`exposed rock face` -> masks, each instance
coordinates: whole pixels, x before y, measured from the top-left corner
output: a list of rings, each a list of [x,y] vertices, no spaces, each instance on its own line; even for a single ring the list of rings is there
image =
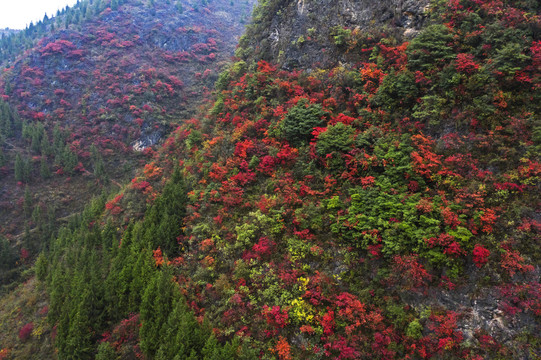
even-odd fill
[[[386,27],[398,36],[413,37],[424,23],[429,0],[383,0],[379,1],[365,0],[278,0],[262,2],[254,15],[254,21],[241,43],[244,48],[254,50],[246,53],[262,59],[280,63],[285,69],[296,68],[329,67],[348,60],[347,54],[341,49],[337,52],[340,39],[337,38],[339,29],[369,31]]]

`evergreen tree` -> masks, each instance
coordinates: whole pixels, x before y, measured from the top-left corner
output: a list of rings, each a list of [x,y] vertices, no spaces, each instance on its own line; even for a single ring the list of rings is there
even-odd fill
[[[32,167],[31,160],[28,158],[26,158],[23,163],[23,176],[24,182],[29,182],[31,179]]]
[[[98,347],[98,351],[95,360],[116,360],[117,358],[116,352],[109,342],[102,342]]]
[[[53,153],[56,154],[57,159],[55,161],[56,163],[61,164],[62,154],[64,149],[65,141],[65,135],[57,124],[54,128],[53,131]]]
[[[62,165],[65,172],[69,174],[73,174],[76,166],[77,166],[78,162],[78,160],[77,155],[73,152],[68,144],[66,144],[63,150],[62,155]]]
[[[48,269],[48,260],[46,255],[42,252],[41,252],[38,257],[34,266],[36,275],[39,281],[45,281],[47,277]]]
[[[40,174],[42,179],[48,179],[51,177],[51,173],[47,160],[45,156],[43,156],[41,157],[40,166]]]
[[[34,207],[34,208],[31,215],[32,221],[35,225],[36,226],[36,230],[40,232],[43,228],[42,215],[42,210],[40,205],[39,204]]]
[[[157,198],[153,206],[149,209],[145,215],[144,227],[147,231],[146,237],[150,240],[150,246],[154,249],[160,247],[165,254],[172,255],[178,253],[178,244],[176,239],[180,234],[181,221],[185,215],[187,199],[186,191],[180,170],[176,168],[173,173],[171,178],[165,186],[161,196]]]
[[[46,134],[48,133],[44,132],[41,140],[40,147],[40,152],[42,156],[48,156],[52,155],[52,150],[48,135]]]
[[[71,296],[72,300],[68,330],[66,338],[61,343],[65,346],[59,347],[59,357],[63,358],[82,359],[90,359],[93,351],[93,344],[90,309],[92,308],[91,294],[91,290],[85,282],[83,276],[77,274],[74,279],[75,284],[72,288]]]
[[[155,356],[163,340],[162,335],[162,328],[167,321],[168,316],[171,312],[174,304],[174,298],[178,298],[180,294],[176,285],[173,281],[171,272],[169,268],[166,268],[161,271],[156,272],[145,291],[143,297],[140,310],[141,321],[142,323],[140,330],[140,346],[144,353],[151,358]]]
[[[4,153],[3,149],[0,144],[0,167],[1,167],[5,166],[7,162],[6,157]]]
[[[13,136],[13,116],[10,108],[8,104],[2,100],[0,100],[0,135],[7,137]],[[10,83],[8,81],[5,86],[5,91],[12,91],[8,87]]]
[[[102,5],[101,0],[96,0],[94,4],[94,13],[95,15],[99,15],[99,14],[102,10]]]
[[[214,335],[210,335],[212,336],[209,336],[202,350],[202,359],[205,360],[225,360],[222,356],[220,347],[216,338]]]
[[[90,149],[92,161],[93,162],[94,174],[96,177],[106,183],[108,181],[108,177],[105,169],[105,165],[102,157],[95,145],[91,145]]]
[[[131,272],[131,281],[129,284],[129,296],[128,301],[130,312],[135,312],[140,304],[147,285],[151,279],[154,269],[154,263],[151,250],[145,249],[136,252],[136,247],[132,247],[131,252],[132,254],[131,259],[137,259],[134,263],[129,264]]]
[[[320,104],[308,104],[307,99],[301,99],[296,106],[292,107],[288,112],[281,126],[282,135],[291,145],[298,146],[309,141],[312,137],[312,132],[314,127],[321,126],[324,122],[323,117],[325,114]]]
[[[10,81],[7,81],[4,88],[4,91],[6,95],[11,95],[12,91],[12,86]]]
[[[20,154],[17,154],[16,156],[15,163],[15,167],[14,171],[15,175],[15,180],[18,181],[23,181],[24,179],[24,163]]]
[[[193,354],[199,354],[199,351],[204,347],[211,331],[205,331],[200,325],[182,297],[176,300],[174,307],[168,318],[167,323],[162,331],[163,336],[162,345],[161,345],[156,358],[159,359],[188,358]]]
[[[15,250],[11,246],[8,241],[4,237],[0,236],[0,269],[3,271],[12,269],[15,265],[17,260],[17,254]],[[0,282],[2,279],[0,277]]]
[[[415,38],[407,49],[408,59],[408,67],[415,71],[415,70],[419,70],[423,71],[428,70],[436,65],[440,65],[455,58],[454,50],[447,45],[451,42],[453,38],[448,28],[442,24],[436,24],[427,27]]]

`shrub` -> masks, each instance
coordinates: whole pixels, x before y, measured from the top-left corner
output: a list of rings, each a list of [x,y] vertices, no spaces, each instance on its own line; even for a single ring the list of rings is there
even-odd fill
[[[314,128],[323,125],[326,121],[322,118],[325,114],[320,104],[312,104],[308,105],[308,99],[301,99],[296,106],[290,109],[281,125],[282,136],[292,145],[297,146],[309,141],[312,136],[312,132]]]
[[[509,43],[498,50],[494,60],[494,64],[497,70],[501,72],[506,74],[513,75],[518,71],[522,69],[529,57],[522,53],[523,47],[522,45],[515,43]]]
[[[316,149],[318,155],[323,156],[332,152],[346,152],[351,149],[354,142],[354,138],[355,130],[350,126],[340,122],[335,125],[328,127],[326,131],[319,134]]]
[[[32,332],[33,328],[33,323],[31,322],[29,323],[28,323],[21,328],[19,332],[19,339],[23,341],[26,341],[30,336]]]
[[[108,342],[102,342],[98,347],[98,352],[96,355],[96,360],[112,360],[117,359],[117,356],[114,349],[113,348]]]
[[[475,264],[478,268],[480,268],[488,262],[488,258],[490,254],[490,251],[478,244],[474,247],[473,254],[473,260]]]
[[[447,45],[454,39],[449,30],[445,25],[439,24],[429,26],[416,37],[408,48],[407,52],[409,63],[409,67],[415,70],[419,70],[424,71],[439,63],[452,60],[455,56],[452,48]]]
[[[391,112],[395,111],[397,107],[411,106],[415,101],[418,94],[418,90],[415,81],[415,74],[409,71],[405,71],[395,72],[394,70],[384,78],[381,85],[378,90],[374,99],[376,105],[383,107],[387,111]]]
[[[344,28],[340,26],[337,26],[332,29],[332,32],[334,43],[338,47],[347,45],[348,40],[350,39],[352,35],[352,31],[350,29]]]
[[[409,324],[406,330],[406,335],[414,339],[419,339],[422,337],[422,333],[423,327],[417,319],[416,319],[409,323]]]

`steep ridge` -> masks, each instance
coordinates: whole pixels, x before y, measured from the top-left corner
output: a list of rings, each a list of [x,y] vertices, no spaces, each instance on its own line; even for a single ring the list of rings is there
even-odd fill
[[[352,24],[337,21],[321,39],[321,49],[333,48],[329,59],[306,48],[307,60],[293,62],[300,53],[284,45],[310,34],[329,14],[316,10],[318,1],[305,1],[312,14],[297,12],[303,1],[263,1],[255,12],[254,23],[237,51],[238,59],[216,82],[217,100],[206,112],[182,123],[126,189],[113,199],[97,199],[76,223],[65,229],[35,267],[39,278],[46,282],[51,299],[49,321],[57,326],[56,344],[60,357],[111,359],[128,355],[150,358],[380,359],[527,359],[541,357],[540,213],[541,7],[536,1],[434,0],[421,16],[424,25],[408,43],[402,30],[385,24],[369,31],[347,28]],[[253,48],[254,40],[266,38],[285,13],[283,29],[280,46]],[[383,14],[369,9],[368,19],[382,19]],[[290,25],[309,18],[316,24]],[[142,220],[131,215],[146,207]],[[323,0],[321,9],[336,9]]]
[[[416,34],[425,21],[428,0],[415,1],[405,0],[361,1],[339,0],[316,1],[302,0],[294,1],[284,0],[282,1],[262,1],[254,13],[254,22],[247,27],[246,33],[241,40],[240,44],[243,49],[237,52],[238,56],[245,58],[250,57],[277,63],[288,69],[300,68],[305,69],[314,68],[326,68],[350,61],[356,56],[358,49],[347,49],[347,38],[362,33],[368,38],[371,34],[377,36],[377,32],[385,29],[399,39],[403,37],[410,38]]]
[[[191,116],[205,99],[223,65],[229,61],[243,28],[241,21],[249,16],[253,1],[234,2],[216,0],[212,1],[81,1],[73,8],[23,31],[20,37],[35,45],[14,60],[2,73],[0,84],[4,104],[0,140],[0,175],[2,179],[0,194],[0,233],[34,253],[44,246],[42,240],[50,238],[50,232],[40,232],[41,224],[49,224],[81,210],[88,201],[103,190],[111,191],[131,179],[140,161],[145,162],[146,153],[174,128],[177,121]]]
[[[0,60],[3,67],[0,80],[0,358],[55,358],[53,322],[47,322],[48,304],[44,288],[31,278],[33,265],[38,252],[50,248],[50,239],[56,237],[61,226],[77,224],[80,212],[94,197],[124,188],[140,166],[148,162],[155,148],[179,122],[195,113],[206,100],[221,69],[228,63],[252,9],[254,1],[179,1],[85,0],[21,31],[14,32],[0,41]],[[145,203],[137,210],[144,213]]]

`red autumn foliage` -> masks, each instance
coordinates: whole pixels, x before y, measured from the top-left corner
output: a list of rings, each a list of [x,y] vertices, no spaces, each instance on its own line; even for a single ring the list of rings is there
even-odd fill
[[[34,326],[32,322],[30,322],[26,324],[19,330],[19,332],[18,336],[20,340],[25,341],[29,338],[33,330]]]
[[[480,268],[488,262],[488,258],[490,254],[490,251],[486,249],[486,248],[479,244],[476,244],[473,250],[473,260],[475,264],[478,268]]]
[[[509,276],[514,276],[517,272],[526,273],[534,271],[534,266],[529,264],[525,264],[525,259],[521,256],[519,252],[515,250],[506,250],[502,255],[501,263],[501,267],[506,271]]]
[[[105,208],[109,211],[114,215],[117,215],[124,210],[119,205],[120,200],[122,199],[124,195],[123,194],[119,194],[121,195],[118,195],[112,200],[106,203]]]
[[[462,53],[457,55],[456,64],[457,70],[464,73],[469,75],[475,72],[479,69],[479,64],[477,64],[474,60],[474,56],[471,54],[464,54]]]
[[[423,265],[418,262],[418,255],[403,255],[405,256],[396,255],[393,259],[393,266],[392,264],[393,273],[403,284],[406,288],[413,289],[424,287],[430,282],[432,277],[426,270]]]

